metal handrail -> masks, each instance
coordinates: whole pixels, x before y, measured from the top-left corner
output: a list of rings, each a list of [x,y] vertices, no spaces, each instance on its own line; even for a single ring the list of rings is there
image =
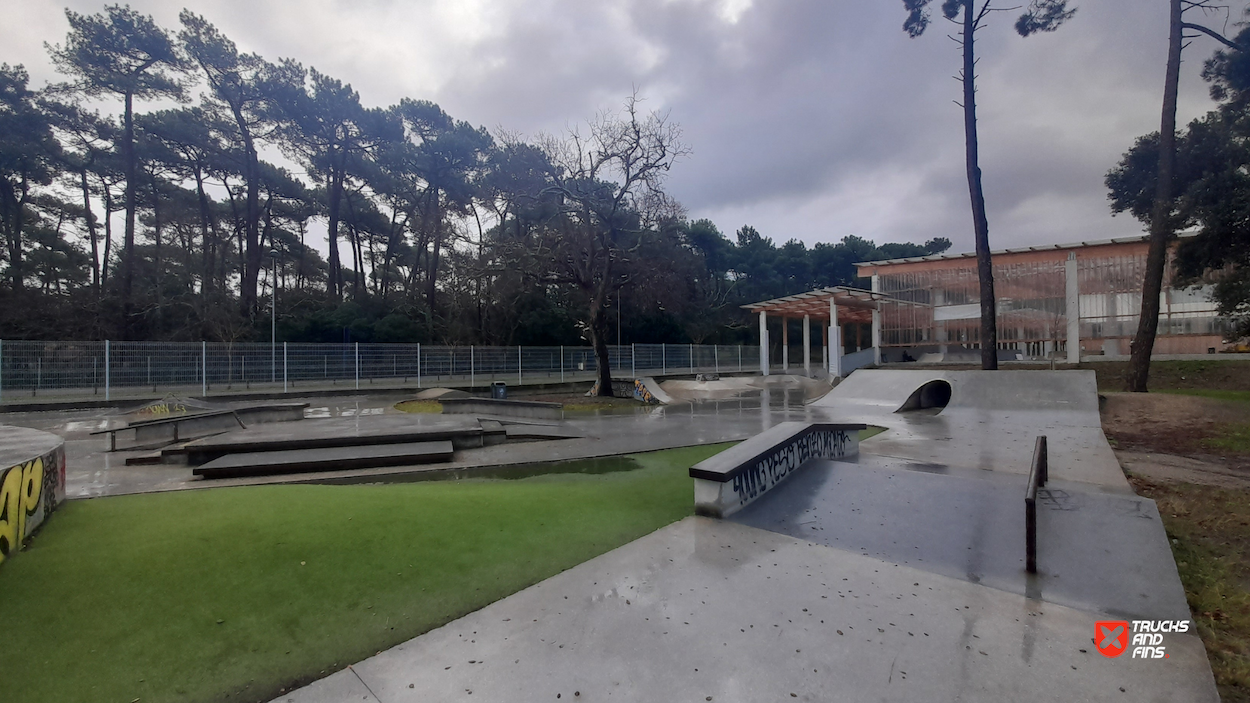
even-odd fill
[[[1037,535],[1036,512],[1036,497],[1038,488],[1045,485],[1048,480],[1048,459],[1047,436],[1039,436],[1036,440],[1034,453],[1029,475],[1025,498],[1026,510],[1026,568],[1029,573],[1033,574],[1037,573]]]

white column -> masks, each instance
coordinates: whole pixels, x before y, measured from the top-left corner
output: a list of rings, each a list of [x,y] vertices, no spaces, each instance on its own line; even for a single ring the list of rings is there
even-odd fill
[[[833,298],[830,298],[830,326],[829,330],[830,356],[830,373],[836,378],[842,377],[841,364],[843,352],[842,336],[836,303]]]
[[[872,345],[874,352],[874,365],[880,366],[882,361],[881,348],[881,303],[877,302],[875,308],[872,313]],[[873,274],[871,278],[871,288],[872,292],[877,293],[881,292],[880,278],[879,274]]]
[[[810,316],[804,314],[803,321],[803,363],[805,376],[810,377],[811,375],[810,361],[811,357],[811,345]]]
[[[1075,252],[1070,252],[1065,263],[1066,293],[1066,316],[1067,330],[1066,335],[1067,359],[1068,363],[1077,364],[1080,360],[1080,326],[1078,269]]]
[[[782,318],[782,364],[783,372],[789,372],[789,344],[788,340],[789,318],[784,316]]]
[[[759,314],[760,346],[760,357],[761,375],[768,376],[769,372],[767,316],[765,311],[761,310]]]

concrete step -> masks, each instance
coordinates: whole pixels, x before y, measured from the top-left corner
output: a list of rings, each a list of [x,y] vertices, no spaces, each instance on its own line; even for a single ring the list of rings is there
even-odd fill
[[[247,430],[237,430],[218,437],[189,443],[183,451],[187,463],[194,466],[203,464],[224,456],[246,453],[357,447],[422,442],[451,441],[456,449],[481,447],[483,443],[483,429],[475,418],[439,418],[434,422],[425,423],[411,416],[379,416],[364,418],[343,418],[307,420],[301,422],[273,424]]]
[[[422,442],[251,452],[224,455],[194,469],[193,474],[209,479],[339,470],[444,462],[452,458],[454,449],[450,440]]]

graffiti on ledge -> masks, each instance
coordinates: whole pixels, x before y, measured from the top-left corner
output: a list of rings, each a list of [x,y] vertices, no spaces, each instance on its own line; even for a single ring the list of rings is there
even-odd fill
[[[738,497],[739,505],[744,505],[770,489],[809,460],[815,458],[835,459],[846,455],[850,437],[847,430],[813,430],[794,441],[761,458],[732,478],[732,489]]]
[[[20,549],[25,539],[42,523],[55,507],[63,490],[63,470],[59,450],[11,467],[0,473],[0,564]]]

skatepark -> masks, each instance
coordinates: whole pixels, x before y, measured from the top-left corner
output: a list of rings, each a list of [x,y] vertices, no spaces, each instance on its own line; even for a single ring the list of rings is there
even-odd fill
[[[1219,700],[1202,643],[1194,633],[1166,635],[1166,659],[1108,658],[1094,648],[1095,622],[1190,619],[1169,543],[1153,501],[1134,495],[1101,431],[1093,371],[858,370],[831,390],[802,377],[670,380],[650,386],[668,401],[629,412],[550,415],[543,403],[474,401],[468,413],[405,414],[395,411],[396,395],[296,399],[262,412],[255,403],[225,413],[234,428],[204,417],[203,438],[155,439],[144,421],[93,410],[17,415],[6,418],[64,435],[67,473],[64,489],[71,498],[270,483],[361,483],[454,480],[557,461],[728,441],[744,442],[691,468],[697,516],[688,517],[377,655],[341,669],[274,701],[548,700],[552,699],[827,700]],[[795,461],[750,498],[720,506],[734,472],[769,452],[785,454],[787,441],[812,428],[830,428],[852,439],[830,454]],[[1036,574],[1026,570],[1026,501],[1038,436],[1047,436],[1049,478],[1035,490]],[[856,429],[866,425],[885,430],[859,442]],[[723,481],[715,499],[698,486]]]

